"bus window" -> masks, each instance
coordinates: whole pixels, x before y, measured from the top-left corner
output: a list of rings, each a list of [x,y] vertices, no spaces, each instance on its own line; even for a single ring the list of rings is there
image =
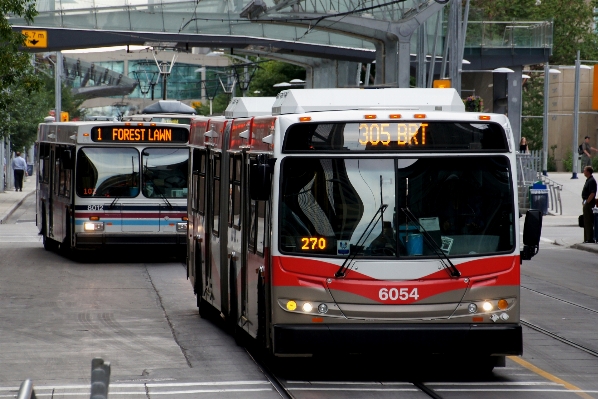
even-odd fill
[[[240,231],[241,225],[241,170],[242,160],[241,156],[233,156],[231,159],[231,195],[229,215],[230,215],[229,226],[232,226]]]
[[[213,229],[213,234],[218,237],[219,231],[219,224],[220,202],[220,176],[221,172],[220,167],[220,154],[214,154],[213,171],[213,195],[212,199],[213,211],[212,213],[213,217],[212,223]]]
[[[93,147],[85,147],[80,149],[77,159],[76,190],[77,195],[81,197],[136,197],[139,192],[139,152],[134,148],[115,148]]]
[[[205,161],[205,151],[201,151],[197,149],[194,149],[192,163],[193,167],[192,178],[192,195],[191,202],[192,210],[199,211],[203,214],[203,205],[204,201],[201,197],[203,194],[203,187],[199,189],[199,184],[205,184],[205,167],[203,164]]]
[[[49,183],[50,173],[50,145],[47,143],[40,143],[39,150],[39,169],[38,178],[40,183]]]
[[[143,180],[142,183],[144,197],[186,198],[188,193],[187,183],[188,163],[188,150],[184,148],[147,148],[142,151]]]
[[[264,252],[266,228],[266,201],[256,201],[252,200],[250,208],[250,220],[249,243],[249,248],[251,252],[256,253],[263,256]]]

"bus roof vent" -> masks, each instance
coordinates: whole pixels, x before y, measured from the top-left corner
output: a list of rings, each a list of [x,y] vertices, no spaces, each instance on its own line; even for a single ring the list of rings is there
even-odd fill
[[[226,118],[237,118],[270,115],[272,114],[272,106],[275,100],[275,97],[234,97],[227,107],[224,113]]]
[[[384,88],[374,89],[341,88],[337,89],[289,89],[279,93],[272,107],[272,115],[278,115],[330,111],[374,109],[418,109],[424,111],[441,111],[464,112],[465,108],[463,102],[455,89],[449,88],[444,89],[424,88]]]

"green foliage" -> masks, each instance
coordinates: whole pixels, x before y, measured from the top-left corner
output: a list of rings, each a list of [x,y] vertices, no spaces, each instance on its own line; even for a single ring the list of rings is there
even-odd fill
[[[55,106],[54,79],[45,73],[39,73],[39,78],[43,86],[43,90],[30,93],[25,89],[15,84],[7,96],[0,97],[0,118],[5,121],[4,126],[10,137],[12,151],[27,149],[36,141],[37,127]],[[83,99],[76,99],[68,87],[62,86],[62,110],[68,112],[71,120],[80,118],[84,115],[80,109]]]
[[[483,99],[479,96],[474,96],[472,95],[463,100],[465,106],[465,110],[468,112],[482,112],[483,110]]]
[[[593,26],[594,8],[597,4],[596,0],[591,1],[581,0],[543,0],[539,3],[535,0],[471,0],[472,12],[470,16],[470,20],[505,21],[518,20],[536,21],[553,20],[554,24],[553,37],[553,52],[549,63],[556,65],[572,65],[576,57],[576,51],[580,49],[581,59],[598,59],[598,36],[594,33]]]
[[[553,154],[549,154],[547,158],[547,171],[550,172],[554,172],[557,170],[555,156],[555,150],[557,147],[557,145],[554,145],[550,148]]]
[[[523,95],[522,114],[523,114],[521,130],[521,136],[526,138],[530,151],[538,150],[542,150],[543,144],[543,122],[542,118],[525,118],[526,115],[534,116],[543,115],[543,91],[544,77],[539,73],[535,73],[534,78],[526,81],[523,87]]]
[[[572,172],[572,158],[573,154],[570,148],[565,153],[563,160],[563,166],[565,171],[568,172]]]
[[[20,130],[18,125],[20,112],[28,112],[18,108],[30,100],[32,94],[39,90],[41,86],[41,82],[30,62],[30,54],[18,50],[24,43],[25,36],[13,30],[6,16],[13,15],[23,17],[28,23],[32,23],[34,18],[37,13],[35,9],[35,2],[15,0],[0,1],[0,11],[3,15],[0,19],[0,40],[2,44],[0,48],[0,93],[0,117],[3,122],[0,126],[0,139],[12,133],[17,135]]]
[[[212,102],[212,115],[222,115],[227,107],[230,101],[230,95],[225,93],[218,93]],[[202,103],[200,107],[194,107],[199,115],[210,116],[210,106],[209,101],[204,102],[206,103]]]
[[[306,72],[304,68],[294,65],[277,61],[269,61],[259,64],[260,68],[256,72],[252,80],[248,91],[250,96],[261,96],[265,97],[272,96],[276,96],[278,93],[287,88],[277,88],[272,85],[283,82],[288,82],[293,79],[300,79],[305,80]],[[255,93],[257,91],[260,93]]]

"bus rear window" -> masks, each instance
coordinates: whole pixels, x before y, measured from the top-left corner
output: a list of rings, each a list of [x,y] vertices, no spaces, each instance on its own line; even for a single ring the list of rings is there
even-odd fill
[[[301,123],[290,126],[286,133],[283,152],[311,152],[315,151],[338,152],[372,151],[383,152],[411,152],[422,151],[445,152],[455,151],[464,152],[480,152],[484,151],[501,152],[509,151],[504,129],[498,123],[492,123],[417,121],[388,122],[384,121],[366,121],[362,122],[338,123]]]

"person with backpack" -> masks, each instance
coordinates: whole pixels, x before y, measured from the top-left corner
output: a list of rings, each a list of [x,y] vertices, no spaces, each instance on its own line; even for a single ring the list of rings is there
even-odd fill
[[[585,136],[584,142],[579,146],[578,151],[579,155],[581,155],[581,166],[582,168],[586,166],[592,166],[591,153],[591,151],[598,151],[598,149],[595,148],[590,145],[590,138],[589,136]]]

